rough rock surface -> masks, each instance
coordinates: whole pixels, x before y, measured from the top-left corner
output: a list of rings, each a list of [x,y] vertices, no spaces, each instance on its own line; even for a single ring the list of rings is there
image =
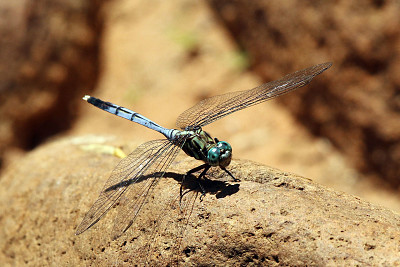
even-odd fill
[[[349,161],[365,173],[385,179],[393,186],[400,187],[400,126],[400,100],[399,96],[400,80],[398,73],[400,72],[400,6],[399,1],[371,1],[365,2],[329,1],[315,2],[281,1],[209,0],[210,5],[226,26],[233,37],[250,56],[253,69],[267,80],[272,80],[280,76],[280,71],[289,68],[295,70],[312,62],[320,62],[329,58],[334,64],[330,71],[299,93],[280,99],[314,134],[329,138],[333,144],[345,153]]]
[[[119,143],[111,138],[88,136],[65,139],[43,145],[6,170],[0,180],[0,205],[2,212],[0,219],[0,262],[5,266],[26,264],[36,266],[54,264],[64,265],[121,266],[148,261],[154,264],[164,265],[169,262],[190,265],[351,265],[381,265],[392,266],[400,264],[400,215],[387,209],[370,204],[356,197],[328,189],[302,177],[248,161],[234,160],[229,168],[241,182],[225,182],[226,178],[219,170],[211,173],[214,179],[203,183],[206,193],[201,202],[196,189],[184,195],[180,208],[178,202],[179,180],[186,171],[199,164],[181,153],[160,183],[132,227],[121,238],[111,241],[112,219],[119,206],[114,208],[90,230],[78,236],[74,235],[75,230],[119,159],[113,156],[99,152]],[[177,223],[181,210],[191,215],[186,225],[185,217]],[[188,179],[187,188],[197,184]]]

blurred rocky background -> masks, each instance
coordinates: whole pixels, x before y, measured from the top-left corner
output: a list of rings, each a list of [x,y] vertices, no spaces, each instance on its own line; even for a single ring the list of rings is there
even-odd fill
[[[167,127],[174,127],[175,118],[182,112],[204,98],[231,91],[245,90],[303,68],[331,60],[334,66],[319,76],[308,86],[272,101],[227,117],[205,128],[213,135],[232,144],[235,157],[252,160],[305,176],[323,184],[399,211],[400,137],[400,17],[400,3],[396,1],[247,1],[192,1],[186,0],[164,1],[116,0],[102,1],[18,0],[0,2],[0,160],[2,171],[11,164],[16,164],[25,154],[50,139],[65,135],[99,134],[120,136],[137,144],[161,136],[144,128],[111,116],[90,106],[81,100],[82,95],[89,94],[132,109]]]
[[[49,138],[69,130],[77,118],[79,109],[77,100],[81,96],[83,91],[92,90],[97,83],[100,73],[100,48],[104,21],[101,17],[101,1],[72,1],[46,0],[32,1],[18,0],[16,1],[0,1],[0,10],[1,14],[0,25],[0,80],[0,164],[2,168],[14,156],[23,156],[23,153],[33,149]]]
[[[399,1],[358,1],[348,2],[326,1],[322,2],[270,1],[224,1],[209,1],[213,11],[227,28],[231,36],[243,50],[247,52],[251,61],[251,69],[267,81],[286,69],[306,64],[309,60],[316,61],[321,57],[328,58],[334,62],[334,67],[326,75],[297,94],[293,94],[286,98],[279,99],[313,135],[327,138],[357,170],[369,177],[373,176],[383,180],[395,188],[399,188],[400,182],[400,75],[400,37],[399,18],[400,5]]]
[[[343,191],[398,212],[400,208],[400,74],[400,2],[392,0],[356,1],[238,1],[215,0],[194,1],[188,0],[159,1],[127,0],[16,0],[0,2],[0,188],[3,192],[2,203],[17,214],[1,217],[2,230],[10,241],[0,245],[10,263],[16,255],[9,251],[21,251],[35,240],[36,255],[42,255],[44,244],[50,253],[57,251],[49,245],[56,234],[45,229],[34,229],[41,233],[27,237],[23,234],[14,241],[12,233],[20,233],[15,221],[30,218],[20,210],[34,215],[42,221],[36,221],[35,227],[47,222],[46,212],[51,209],[61,220],[52,222],[52,231],[69,230],[59,236],[66,248],[58,246],[61,257],[74,245],[73,229],[78,223],[78,199],[85,203],[91,201],[85,194],[97,192],[105,181],[96,182],[97,188],[84,187],[80,193],[71,185],[68,192],[57,186],[72,181],[57,181],[58,177],[78,178],[79,173],[61,175],[61,171],[83,166],[84,154],[70,155],[69,148],[60,150],[63,160],[54,165],[44,156],[39,164],[35,155],[54,155],[54,150],[42,154],[49,147],[41,144],[62,137],[70,137],[70,144],[84,140],[109,140],[115,146],[130,143],[122,148],[127,154],[142,142],[162,137],[157,133],[94,108],[80,99],[87,94],[130,108],[166,127],[174,127],[178,115],[204,98],[232,91],[249,89],[287,74],[316,64],[331,61],[333,66],[305,87],[279,98],[231,115],[205,127],[206,131],[232,145],[234,158],[250,160],[304,176],[339,192]],[[51,208],[42,207],[42,203],[33,198],[38,191],[47,192],[37,197],[50,203]],[[94,154],[89,160],[95,169],[100,156]],[[57,192],[41,191],[42,187],[57,188]],[[26,183],[22,193],[16,183]],[[25,224],[24,231],[35,228]],[[15,171],[21,163],[24,171]],[[89,135],[102,137],[80,139]],[[55,170],[44,171],[52,164]],[[368,244],[363,250],[375,249]],[[73,159],[79,163],[69,167]],[[10,184],[15,192],[7,192]],[[25,171],[36,167],[36,172]],[[54,175],[46,180],[47,173]],[[86,177],[89,170],[82,170]],[[101,252],[106,248],[96,247]]]

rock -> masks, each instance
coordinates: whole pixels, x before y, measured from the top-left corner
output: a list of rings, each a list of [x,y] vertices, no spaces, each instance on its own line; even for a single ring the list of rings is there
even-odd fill
[[[285,73],[323,62],[332,61],[334,66],[317,80],[297,93],[279,99],[314,135],[326,137],[347,156],[348,161],[365,174],[383,179],[395,188],[400,187],[400,144],[400,116],[399,111],[400,103],[398,95],[400,86],[399,72],[400,68],[400,32],[399,1],[344,2],[326,1],[316,3],[289,1],[284,3],[277,1],[243,1],[209,0],[210,5],[215,14],[219,17],[238,44],[251,56],[252,68],[267,81],[273,80]]]
[[[121,142],[108,138],[92,137],[69,138],[42,145],[8,168],[3,174],[0,181],[0,203],[2,210],[0,240],[0,261],[6,265],[47,265],[51,264],[75,266],[80,265],[91,265],[98,266],[143,264],[162,265],[179,262],[184,265],[379,265],[393,266],[400,264],[398,245],[400,241],[400,215],[387,209],[370,204],[356,197],[328,189],[302,177],[248,161],[234,160],[228,169],[242,182],[229,181],[224,173],[215,169],[202,184],[206,193],[202,197],[194,177],[188,177],[184,185],[186,189],[179,205],[179,181],[185,172],[200,164],[181,153],[151,195],[133,225],[117,240],[111,240],[113,220],[116,211],[121,208],[117,205],[93,227],[80,235],[75,236],[75,229],[95,200],[113,168],[118,163],[118,158],[95,149],[87,150],[88,145],[116,145]]]

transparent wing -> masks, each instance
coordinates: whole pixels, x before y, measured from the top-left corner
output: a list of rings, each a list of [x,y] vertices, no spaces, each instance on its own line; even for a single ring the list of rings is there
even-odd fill
[[[182,244],[183,243],[186,229],[191,219],[191,216],[193,212],[195,205],[197,199],[199,194],[200,188],[197,190],[187,190],[179,202],[179,210],[180,212],[176,227],[176,236],[174,242],[175,245],[172,250],[172,256],[170,259],[170,266],[178,266],[180,261],[181,252]]]
[[[136,216],[139,212],[147,196],[158,182],[159,178],[163,176],[165,171],[177,155],[184,140],[177,141],[175,144],[165,139],[163,140],[155,140],[147,142],[141,145],[136,149],[127,157],[122,160],[113,171],[96,201],[87,213],[81,223],[76,230],[76,234],[80,234],[88,229],[98,222],[117,201],[121,199],[122,211],[120,211],[114,226],[114,237],[121,235],[132,223]],[[126,206],[128,206],[133,210],[127,210]],[[120,199],[123,195],[127,197]]]
[[[140,249],[144,252],[139,253],[146,263],[142,265],[151,266],[157,265],[168,266],[178,266],[182,252],[181,250],[185,235],[185,232],[188,225],[199,194],[200,188],[196,190],[185,190],[181,198],[179,194],[172,194],[167,203],[162,200],[158,202],[162,207],[158,216],[153,216],[152,219],[154,222],[152,233],[147,236],[147,243]],[[164,188],[157,192],[163,194]],[[198,182],[196,179],[195,184],[198,188]],[[169,189],[168,192],[176,192]],[[155,196],[156,200],[160,196]]]
[[[209,98],[200,102],[191,108],[183,112],[178,118],[176,124],[179,129],[184,129],[196,126],[202,127],[211,123],[221,118],[239,110],[252,106],[289,92],[310,83],[312,79],[330,67],[333,64],[329,62],[310,67],[285,76],[278,80],[263,84],[255,88],[249,90],[233,92]]]
[[[151,194],[155,187],[159,182],[160,178],[164,176],[165,171],[175,158],[181,147],[172,145],[163,147],[161,153],[157,153],[157,160],[154,160],[151,164],[141,176],[144,176],[135,185],[129,187],[121,198],[118,214],[114,221],[113,235],[113,239],[115,239],[122,235],[133,223],[142,207],[146,203],[147,197]],[[161,209],[164,207],[158,207]]]

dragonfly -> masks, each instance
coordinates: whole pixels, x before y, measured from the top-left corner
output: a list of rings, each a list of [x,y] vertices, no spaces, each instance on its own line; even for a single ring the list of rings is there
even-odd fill
[[[187,155],[203,162],[203,164],[187,172],[186,175],[201,171],[198,180],[205,176],[210,167],[218,167],[228,173],[233,179],[237,179],[227,170],[232,158],[232,146],[227,142],[213,137],[201,128],[230,114],[290,92],[311,82],[313,78],[331,67],[332,63],[326,62],[287,75],[278,80],[266,83],[252,89],[241,91],[232,92],[204,99],[178,116],[176,123],[177,129],[171,129],[165,128],[138,113],[123,107],[87,95],[82,98],[98,108],[156,131],[164,135],[164,139],[154,140],[143,143],[117,165],[106,182],[97,199],[86,214],[76,230],[76,235],[83,233],[97,223],[116,203],[121,202],[117,216],[114,221],[113,239],[120,237],[133,223],[147,199],[178,154],[180,150],[184,151]]]

